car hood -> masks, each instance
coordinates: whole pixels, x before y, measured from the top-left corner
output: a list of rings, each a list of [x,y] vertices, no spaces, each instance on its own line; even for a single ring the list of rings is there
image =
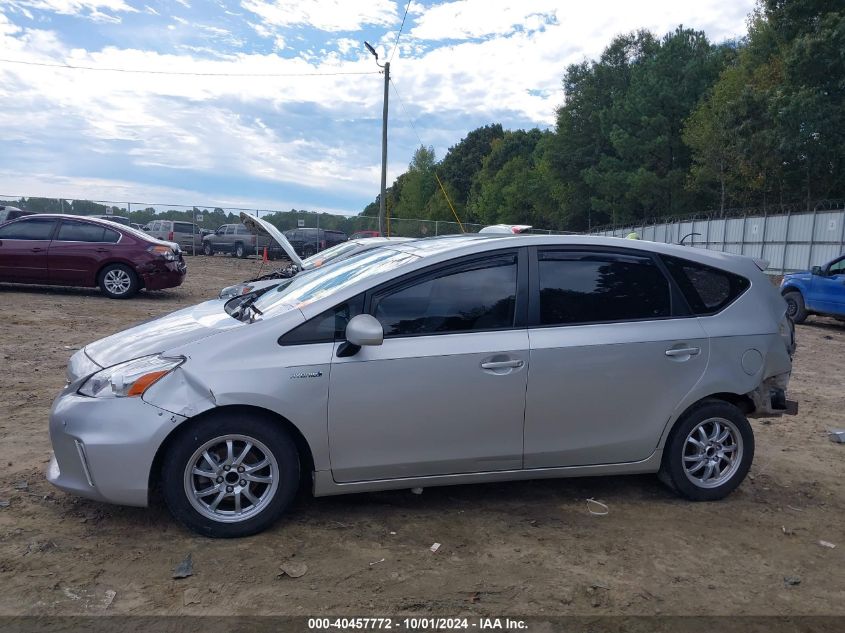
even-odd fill
[[[230,329],[246,325],[229,316],[219,300],[212,300],[150,320],[92,343],[85,347],[85,354],[93,361],[102,367],[107,367],[139,357],[160,353],[172,348],[199,340]]]
[[[253,234],[260,235],[268,235],[280,245],[290,260],[301,269],[303,267],[303,263],[286,237],[272,224],[245,212],[240,212],[240,217],[241,221]]]

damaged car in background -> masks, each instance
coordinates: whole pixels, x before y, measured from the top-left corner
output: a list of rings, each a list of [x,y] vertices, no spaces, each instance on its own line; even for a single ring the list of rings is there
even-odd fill
[[[268,290],[278,285],[281,280],[288,279],[299,273],[313,270],[331,262],[347,258],[364,251],[379,247],[391,242],[396,243],[413,239],[401,237],[370,237],[350,240],[340,243],[303,260],[298,255],[293,247],[280,230],[271,223],[241,211],[240,216],[242,222],[253,235],[266,236],[275,241],[288,259],[288,263],[265,274],[260,274],[254,278],[222,289],[217,298],[229,300],[239,296],[239,301],[231,301],[228,306],[229,311],[233,310],[245,302],[253,300]]]
[[[789,408],[786,398],[795,340],[785,301],[751,258],[673,245],[603,237],[469,234],[388,244],[287,279],[231,315],[219,298],[186,308],[87,345],[69,359],[66,386],[53,403],[49,424],[53,452],[46,478],[62,490],[105,502],[145,507],[158,489],[174,516],[191,529],[210,537],[240,537],[267,529],[288,509],[302,482],[317,496],[455,484],[652,472],[678,494],[695,502],[722,499],[742,483],[751,466],[756,441],[748,417],[781,415]]]

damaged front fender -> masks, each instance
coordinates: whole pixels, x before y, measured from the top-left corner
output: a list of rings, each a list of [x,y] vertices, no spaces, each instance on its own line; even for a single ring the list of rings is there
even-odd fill
[[[148,403],[172,413],[189,418],[193,417],[217,406],[217,400],[212,390],[191,371],[183,365],[173,371],[165,378],[157,382],[144,393],[143,398]]]

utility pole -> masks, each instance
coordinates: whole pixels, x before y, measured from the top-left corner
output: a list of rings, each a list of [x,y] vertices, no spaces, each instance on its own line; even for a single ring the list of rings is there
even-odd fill
[[[388,115],[389,82],[390,76],[390,62],[386,62],[384,66],[384,86],[383,109],[382,142],[382,158],[381,187],[379,213],[379,231],[382,236],[387,235],[386,220],[386,189],[387,167],[387,137]]]
[[[387,136],[388,114],[389,87],[390,75],[390,62],[387,62],[383,65],[378,63],[378,54],[372,45],[365,41],[365,46],[374,57],[378,66],[384,69],[383,123],[382,128],[382,160],[381,185],[379,211],[379,231],[382,236],[385,236],[387,232],[386,219],[386,189],[387,167]]]

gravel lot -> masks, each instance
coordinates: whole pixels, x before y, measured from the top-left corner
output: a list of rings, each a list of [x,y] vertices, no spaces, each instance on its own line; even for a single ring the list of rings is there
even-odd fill
[[[845,446],[828,441],[826,429],[845,426],[845,323],[813,318],[798,329],[798,348],[790,394],[801,403],[799,416],[754,421],[758,453],[749,478],[731,497],[719,503],[693,504],[675,498],[651,476],[596,478],[427,489],[421,496],[402,491],[313,499],[304,494],[290,515],[266,533],[248,539],[223,541],[199,538],[175,523],[161,505],[147,509],[121,508],[78,499],[52,488],[42,474],[49,458],[48,411],[64,380],[64,367],[73,350],[137,322],[207,299],[224,285],[245,279],[259,268],[259,262],[218,256],[188,258],[189,274],[184,286],[123,301],[106,300],[93,290],[32,288],[0,284],[0,431],[3,467],[0,484],[0,532],[0,614],[368,614],[416,613],[497,615],[608,614],[845,614],[845,467]],[[279,577],[281,564],[291,560],[306,563],[308,570],[301,578]],[[172,569],[191,552],[195,573],[188,579],[172,580]],[[585,503],[591,497],[608,504],[608,516],[592,516]],[[786,586],[784,577],[799,577],[801,584]],[[434,542],[443,544],[435,554],[428,549]]]

